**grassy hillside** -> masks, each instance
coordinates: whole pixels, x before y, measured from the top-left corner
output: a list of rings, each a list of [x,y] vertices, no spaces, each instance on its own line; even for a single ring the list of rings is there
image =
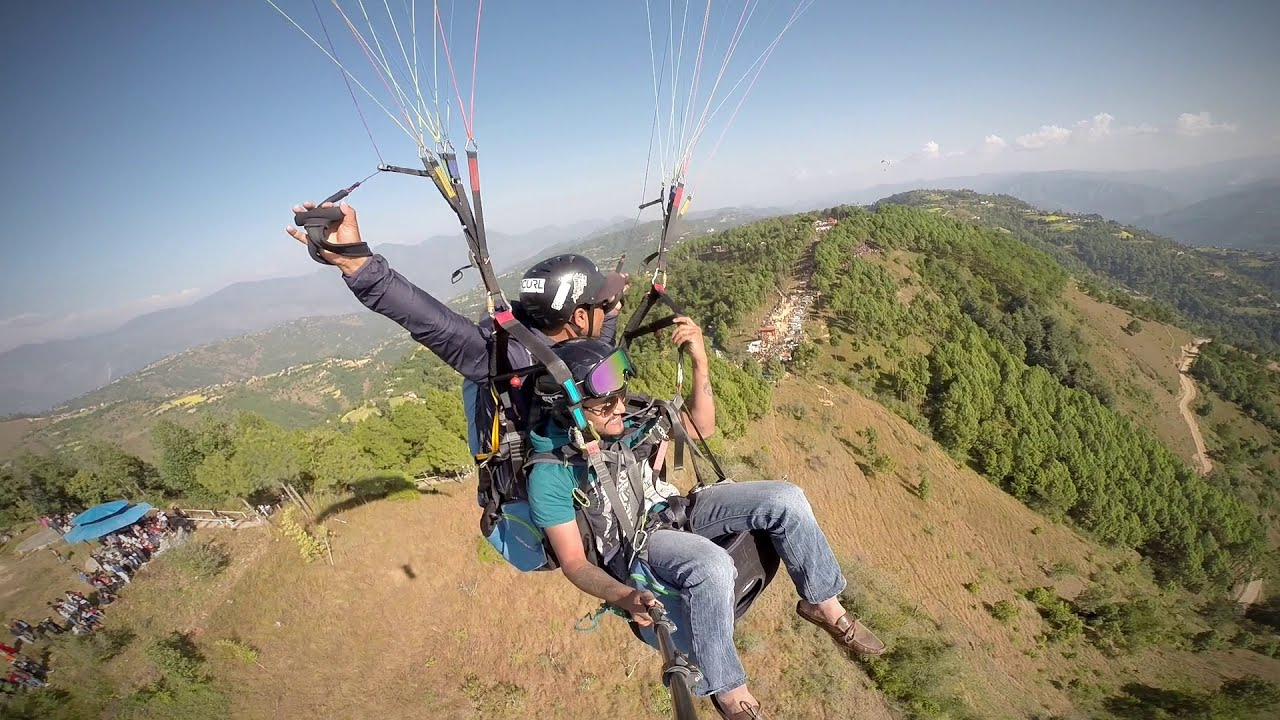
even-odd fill
[[[1173,325],[1151,321],[1142,323],[1142,329],[1131,333],[1125,329],[1134,319],[1131,313],[1096,299],[1073,287],[1064,292],[1061,313],[1085,341],[1088,361],[1114,389],[1117,409],[1129,418],[1153,431],[1165,445],[1190,463],[1194,450],[1193,439],[1187,425],[1180,416],[1178,406],[1182,394],[1178,369],[1182,348],[1193,340],[1192,335]]]

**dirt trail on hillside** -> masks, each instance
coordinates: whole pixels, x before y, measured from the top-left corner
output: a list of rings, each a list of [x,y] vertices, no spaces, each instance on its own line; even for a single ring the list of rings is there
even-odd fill
[[[1198,337],[1196,340],[1182,347],[1179,366],[1180,374],[1179,378],[1182,389],[1182,394],[1179,400],[1179,411],[1190,429],[1196,448],[1195,461],[1199,464],[1200,474],[1207,475],[1212,471],[1213,465],[1208,453],[1199,425],[1190,407],[1197,395],[1196,385],[1189,375],[1190,370],[1199,354],[1199,347],[1210,340]]]
[[[1236,599],[1237,603],[1247,606],[1256,603],[1260,596],[1262,583],[1261,579],[1255,579],[1250,580],[1243,588]]]

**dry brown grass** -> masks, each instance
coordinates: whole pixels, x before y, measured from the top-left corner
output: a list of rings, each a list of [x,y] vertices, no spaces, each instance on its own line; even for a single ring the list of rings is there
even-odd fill
[[[12,420],[0,421],[0,462],[15,457],[24,447],[24,443],[32,432],[47,425],[47,421],[43,419],[16,419]]]
[[[48,549],[20,556],[15,551],[22,539],[44,529],[39,524],[32,523],[13,539],[0,554],[0,619],[5,627],[15,619],[21,619],[33,625],[54,612],[46,604],[70,588],[87,593],[91,588],[78,580],[74,567],[89,556],[88,545],[69,546],[60,541],[54,546],[69,562],[61,564]],[[6,643],[12,639],[5,630]]]
[[[509,567],[480,560],[472,489],[447,485],[442,492],[409,502],[376,501],[333,515],[335,565],[302,563],[288,539],[264,529],[217,533],[235,559],[217,578],[195,581],[157,562],[108,611],[108,624],[132,628],[140,639],[109,665],[109,675],[122,687],[133,687],[151,677],[141,650],[147,638],[188,630],[209,656],[210,668],[231,695],[236,718],[525,718],[666,717],[656,654],[633,639],[622,621],[607,618],[595,633],[575,633],[571,625],[596,605],[555,573],[521,575]],[[1057,647],[1040,648],[1041,620],[1020,592],[1051,583],[1067,596],[1079,591],[1088,573],[1133,555],[1099,548],[1070,529],[1049,522],[953,460],[905,422],[845,387],[831,387],[832,406],[823,406],[804,379],[790,378],[779,387],[775,403],[808,406],[803,419],[775,412],[736,451],[768,448],[774,472],[805,488],[836,552],[873,579],[878,599],[918,609],[954,647],[960,664],[951,686],[982,718],[1021,718],[1052,713],[1084,718],[1068,694],[1050,683],[1081,677],[1094,684],[1116,685],[1129,675],[1157,685],[1185,677],[1201,682],[1252,672],[1280,681],[1280,663],[1240,651],[1200,656],[1163,650],[1113,661],[1080,643],[1071,658]],[[821,632],[794,619],[792,583],[782,573],[739,628],[753,688],[776,718],[900,718],[857,665],[840,655]],[[896,471],[867,477],[843,439],[859,442],[858,429],[876,427],[881,450],[896,460]],[[220,639],[237,639],[258,651],[258,666],[216,651]],[[1008,626],[994,619],[983,605],[1010,599],[1021,612]],[[920,478],[928,476],[933,490],[926,502],[911,492]],[[1046,572],[1058,563],[1078,572],[1053,578]],[[979,577],[985,580],[975,594],[963,586]]]
[[[1194,339],[1190,334],[1176,327],[1153,321],[1143,321],[1143,331],[1131,336],[1122,329],[1132,320],[1132,315],[1115,306],[1097,301],[1073,287],[1064,292],[1064,316],[1082,333],[1089,345],[1088,360],[1112,386],[1117,398],[1117,409],[1131,419],[1156,433],[1160,440],[1191,465],[1196,466],[1196,446],[1190,430],[1180,414],[1179,401],[1182,392],[1178,364],[1181,358],[1180,348]]]

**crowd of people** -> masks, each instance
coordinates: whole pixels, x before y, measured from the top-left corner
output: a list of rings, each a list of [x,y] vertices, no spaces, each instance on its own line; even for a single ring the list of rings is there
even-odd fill
[[[66,590],[63,595],[48,602],[49,615],[35,625],[20,619],[13,620],[8,628],[15,644],[0,643],[0,653],[10,662],[9,672],[0,677],[0,691],[10,695],[22,688],[40,688],[45,686],[49,669],[46,664],[32,659],[23,652],[39,643],[64,634],[87,635],[103,627],[105,618],[103,608],[115,601],[121,588],[153,557],[168,548],[176,534],[184,534],[190,527],[180,512],[172,515],[160,510],[152,516],[99,538],[101,545],[76,572],[78,578],[93,589],[89,595],[77,590]],[[40,517],[41,524],[65,534],[71,529],[73,514]],[[54,550],[60,562],[67,562],[68,557]]]
[[[47,618],[35,627],[20,620],[14,621],[9,628],[11,634],[17,639],[13,646],[0,642],[0,652],[10,664],[9,672],[0,677],[0,690],[6,694],[12,694],[20,688],[31,688],[38,689],[46,686],[49,670],[46,664],[34,660],[19,651],[35,643],[36,635],[46,637],[48,623],[58,627],[58,634],[65,631]]]
[[[115,599],[113,588],[99,590],[90,596],[75,590],[66,590],[62,596],[55,598],[47,604],[54,614],[61,617],[64,624],[60,624],[52,615],[46,617],[34,626],[22,620],[14,620],[9,627],[9,632],[14,638],[14,645],[0,643],[0,651],[10,663],[10,671],[0,679],[0,690],[9,695],[22,688],[40,688],[45,686],[50,671],[46,663],[34,660],[23,653],[40,641],[46,641],[69,632],[74,635],[86,635],[102,627],[104,620],[102,607]]]
[[[76,516],[76,513],[59,513],[61,514],[42,515],[38,518],[38,522],[44,527],[53,529],[63,535],[69,532],[74,527],[73,520]]]
[[[97,552],[91,554],[87,569],[79,571],[81,579],[101,591],[118,583],[128,583],[136,572],[156,554],[167,547],[170,535],[179,530],[178,523],[171,523],[165,512],[161,511],[154,516],[144,519],[130,526],[100,537],[102,548]]]

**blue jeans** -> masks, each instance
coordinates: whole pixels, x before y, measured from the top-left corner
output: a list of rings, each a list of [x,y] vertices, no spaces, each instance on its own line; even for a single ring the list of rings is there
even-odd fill
[[[703,696],[725,692],[746,683],[746,675],[734,647],[734,584],[736,570],[727,552],[710,539],[725,535],[755,530],[767,531],[801,598],[815,605],[839,595],[845,589],[845,579],[801,488],[786,482],[760,481],[716,484],[698,492],[689,520],[692,532],[662,530],[652,533],[647,542],[648,563],[656,578],[678,593],[686,612],[676,620],[686,626],[691,659],[701,670],[704,678],[694,691]]]

